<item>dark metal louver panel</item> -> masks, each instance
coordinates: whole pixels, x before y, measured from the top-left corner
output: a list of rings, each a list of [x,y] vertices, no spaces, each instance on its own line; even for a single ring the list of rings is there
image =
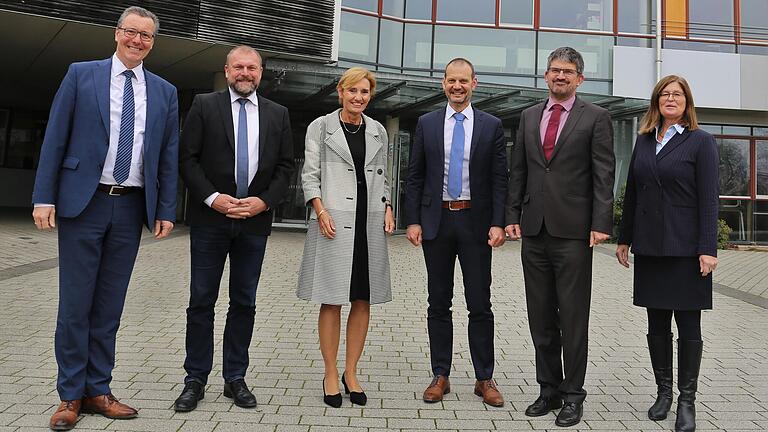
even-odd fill
[[[0,9],[63,19],[111,26],[115,24],[120,13],[130,4],[142,6],[156,13],[160,19],[160,34],[199,39],[215,43],[248,44],[267,51],[305,56],[323,60],[331,60],[335,2],[331,0],[150,0],[130,2],[107,0],[0,0]]]

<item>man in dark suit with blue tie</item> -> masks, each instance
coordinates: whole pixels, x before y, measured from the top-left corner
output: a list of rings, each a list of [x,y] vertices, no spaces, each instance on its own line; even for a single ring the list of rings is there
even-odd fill
[[[557,426],[566,427],[579,423],[583,412],[582,405],[587,393],[583,387],[587,366],[589,320],[593,247],[609,238],[613,223],[612,216],[614,169],[613,132],[608,110],[577,98],[576,91],[584,80],[584,62],[580,53],[569,47],[561,47],[549,54],[545,79],[550,90],[548,99],[522,111],[513,153],[507,207],[507,232],[512,239],[523,238],[521,250],[529,325],[535,349],[536,379],[540,386],[540,396],[524,411],[527,416],[542,416],[562,407],[555,421]]]
[[[450,390],[449,380],[453,348],[452,306],[455,262],[458,256],[463,275],[465,299],[469,313],[469,346],[476,379],[474,392],[491,406],[502,407],[504,400],[493,379],[494,363],[494,321],[490,300],[491,270],[491,248],[504,244],[504,213],[507,175],[504,131],[500,119],[471,107],[471,94],[478,84],[473,65],[467,59],[455,58],[447,64],[442,85],[448,100],[448,106],[424,115],[418,121],[411,152],[405,202],[407,237],[414,246],[422,245],[428,276],[428,328],[433,379],[423,394],[424,402],[439,402]]]
[[[232,49],[227,56],[225,70],[228,86],[226,90],[196,96],[185,121],[181,137],[180,154],[181,175],[190,193],[189,217],[191,250],[191,281],[186,333],[185,386],[173,407],[177,412],[193,411],[204,396],[204,389],[213,365],[213,337],[214,309],[226,260],[230,259],[229,302],[223,341],[223,359],[224,397],[232,398],[237,407],[254,408],[258,403],[244,380],[249,364],[248,352],[254,327],[256,293],[268,237],[271,232],[273,211],[285,196],[293,169],[293,149],[291,128],[287,109],[257,94],[263,70],[261,55],[251,47],[239,46]]]
[[[155,238],[165,238],[171,231],[175,220],[177,181],[178,113],[176,89],[168,82],[144,69],[142,62],[152,49],[160,23],[154,14],[140,7],[129,7],[120,15],[115,32],[116,52],[110,59],[71,64],[54,99],[42,148],[33,194],[33,218],[38,229],[53,229],[58,219],[60,285],[55,347],[58,370],[57,389],[62,402],[50,420],[51,430],[68,430],[74,427],[81,410],[119,419],[136,417],[136,410],[116,400],[110,390],[117,332],[127,289],[139,246],[142,224],[153,230]]]

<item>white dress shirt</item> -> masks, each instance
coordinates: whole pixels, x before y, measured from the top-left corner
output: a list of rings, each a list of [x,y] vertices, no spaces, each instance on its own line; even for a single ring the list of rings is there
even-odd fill
[[[122,113],[124,87],[126,78],[122,73],[128,68],[113,54],[110,77],[110,116],[109,145],[101,176],[100,183],[113,185],[118,184],[114,179],[113,174],[117,151]],[[146,82],[142,64],[132,69],[135,75],[132,81],[135,109],[133,146],[130,171],[128,178],[122,185],[144,187],[143,166],[143,147],[145,134],[147,101]]]
[[[248,182],[250,183],[258,170],[259,156],[259,121],[258,100],[257,93],[254,92],[246,98],[248,101],[245,105],[247,121],[248,141]],[[241,105],[238,100],[242,97],[229,88],[233,122],[233,128],[235,140],[237,140],[239,123],[240,109]],[[220,192],[215,192],[203,201],[209,206],[212,206],[213,201],[219,196]],[[238,143],[235,141],[235,159],[234,176],[237,177],[237,155]]]
[[[469,177],[469,162],[473,130],[473,125],[474,115],[472,106],[470,103],[461,113],[467,117],[463,120],[464,133],[465,137],[464,142],[464,155],[462,167],[462,190],[460,195],[456,200],[471,200]],[[448,104],[446,111],[444,122],[444,148],[445,154],[442,199],[446,201],[454,200],[448,193],[448,178],[453,132],[456,121],[453,116],[456,111]]]
[[[661,141],[658,140],[659,130],[659,125],[655,129],[656,148],[655,153],[658,155],[662,148],[666,145],[669,140],[677,134],[682,134],[685,129],[682,125],[674,124],[668,128],[663,137]]]

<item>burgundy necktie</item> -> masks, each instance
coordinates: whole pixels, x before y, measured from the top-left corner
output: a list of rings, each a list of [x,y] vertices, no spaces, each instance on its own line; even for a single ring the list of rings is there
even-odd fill
[[[561,115],[563,108],[561,104],[555,104],[550,108],[552,112],[547,127],[543,143],[543,149],[546,160],[550,160],[554,149],[560,122]]]

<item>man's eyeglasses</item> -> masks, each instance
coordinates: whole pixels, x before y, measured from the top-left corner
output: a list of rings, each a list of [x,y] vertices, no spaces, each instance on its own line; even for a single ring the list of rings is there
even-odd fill
[[[659,94],[659,98],[665,100],[669,99],[676,100],[685,98],[685,94],[680,92],[663,92]]]
[[[562,73],[567,76],[572,76],[570,77],[577,75],[577,71],[573,69],[565,69],[550,67],[548,70],[548,72],[556,76],[560,75],[560,73]]]
[[[139,35],[141,40],[145,42],[152,41],[155,35],[151,33],[143,32],[133,28],[130,28],[116,27],[123,32],[125,36],[131,39]]]

